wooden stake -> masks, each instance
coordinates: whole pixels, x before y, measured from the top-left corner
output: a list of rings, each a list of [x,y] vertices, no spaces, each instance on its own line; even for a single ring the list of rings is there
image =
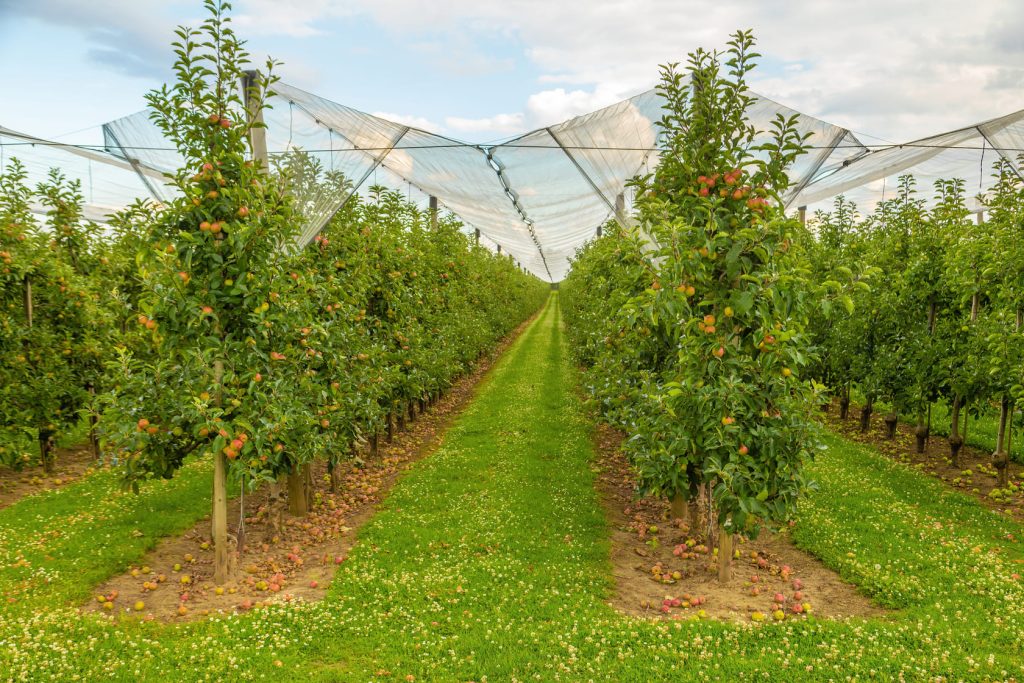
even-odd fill
[[[289,473],[287,482],[288,486],[289,512],[294,516],[303,517],[308,513],[307,496],[305,482],[306,475],[305,466],[296,464]]]
[[[438,224],[438,200],[436,196],[430,196],[429,201],[430,223],[431,229],[436,231]]]
[[[733,539],[732,534],[728,532],[724,526],[719,526],[719,533],[718,572],[718,578],[721,583],[727,583],[731,577],[731,565],[733,553]]]
[[[221,449],[214,453],[213,493],[212,506],[212,533],[215,551],[214,564],[214,582],[220,586],[228,580],[230,557],[229,559],[228,539],[226,474],[227,468],[226,457]],[[224,371],[223,362],[219,360],[214,362],[214,381],[216,396],[215,402],[219,405],[222,399],[221,387]]]

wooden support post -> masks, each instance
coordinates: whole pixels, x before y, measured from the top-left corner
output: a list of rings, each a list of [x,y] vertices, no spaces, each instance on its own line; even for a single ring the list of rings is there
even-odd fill
[[[474,229],[475,243],[478,245],[480,241],[481,233],[478,227]]]
[[[806,220],[807,206],[798,207],[798,214],[801,225],[806,225]]]
[[[213,493],[212,502],[212,533],[215,553],[214,562],[214,584],[223,585],[228,579],[230,561],[228,544],[227,521],[227,468],[226,457],[222,450],[217,450],[214,454]],[[217,360],[214,364],[215,403],[219,405],[222,400],[222,391],[221,387],[224,371],[223,361]]]
[[[497,253],[500,255],[502,252],[502,248],[500,244],[498,244],[497,247]]]
[[[731,533],[726,530],[725,526],[719,526],[718,561],[718,576],[720,583],[727,583],[731,577],[731,565],[734,553],[733,546],[733,538]]]
[[[288,490],[289,510],[292,515],[301,517],[306,515],[308,511],[306,485],[306,466],[295,464],[289,473],[287,482],[288,486]]]
[[[596,235],[598,238],[602,237],[603,230],[603,226],[599,224],[596,230]]]
[[[436,196],[430,196],[429,199],[430,224],[432,230],[436,230],[438,226],[438,200]]]
[[[614,209],[616,218],[621,225],[625,226],[626,217],[625,208],[625,200],[624,193],[620,192],[616,197]]]

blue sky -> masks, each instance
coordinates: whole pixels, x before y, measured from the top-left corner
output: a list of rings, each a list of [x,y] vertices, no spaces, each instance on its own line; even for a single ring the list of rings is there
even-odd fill
[[[585,4],[530,0],[426,2],[406,0],[306,0],[302,2],[243,0],[235,3],[236,29],[249,39],[253,55],[280,58],[285,80],[335,101],[473,141],[491,140],[599,108],[651,86],[660,62],[681,60],[696,46],[721,47],[734,28],[753,27],[765,57],[754,84],[759,92],[815,116],[888,140],[910,139],[1024,108],[1024,2],[979,0],[969,6],[944,0],[799,3],[780,0],[705,2],[671,0],[594,0]],[[203,16],[199,0],[0,0],[0,126],[74,142],[96,141],[97,131],[83,129],[143,108],[145,92],[166,80],[172,57],[168,44],[175,24],[194,24]]]

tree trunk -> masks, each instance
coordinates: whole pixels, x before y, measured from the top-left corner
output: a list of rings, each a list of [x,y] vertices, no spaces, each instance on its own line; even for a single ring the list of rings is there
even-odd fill
[[[303,466],[303,472],[304,492],[306,504],[306,510],[309,511],[313,509],[314,497],[314,484],[312,463],[307,462]]]
[[[425,412],[429,401],[422,397],[418,400],[419,404],[419,411],[421,415]]]
[[[848,383],[845,387],[839,401],[840,412],[839,415],[841,420],[848,420],[850,403],[850,387]]]
[[[227,466],[226,457],[221,448],[214,453],[214,462],[212,508],[212,534],[214,546],[214,583],[221,586],[228,580],[230,561],[230,551],[228,547],[227,496]],[[221,402],[222,396],[221,384],[224,372],[223,362],[219,360],[214,363],[215,402],[218,406]]]
[[[917,421],[915,427],[916,453],[921,454],[925,453],[925,447],[928,436],[928,429],[925,411],[918,407]]]
[[[968,434],[969,422],[970,414],[968,408],[968,402],[965,399],[963,409],[963,425],[962,436],[964,445],[968,444]]]
[[[898,424],[898,414],[894,411],[885,415],[884,420],[886,428],[886,438],[891,440],[895,438]]]
[[[54,465],[53,446],[53,433],[45,430],[40,430],[38,437],[40,452],[40,460],[45,474],[53,474],[55,469]]]
[[[95,387],[90,384],[87,388],[90,395],[90,405],[89,418],[90,426],[88,436],[91,450],[97,461],[100,457],[100,448],[97,429],[98,423],[98,418],[96,410],[95,401],[96,392]]]
[[[950,461],[952,466],[956,468],[960,468],[959,454],[963,444],[963,439],[960,433],[960,420],[961,406],[962,402],[961,398],[957,393],[954,397],[951,409],[951,423],[949,439],[950,451]]]
[[[1010,402],[1008,397],[1004,396],[1001,401],[999,424],[998,428],[996,449],[992,456],[992,464],[997,469],[998,479],[998,487],[1002,489],[1008,487],[1009,471],[1009,458],[1005,447],[1008,416],[1010,408]]]
[[[698,525],[698,502],[697,498],[692,496],[688,499],[684,497],[682,493],[676,493],[671,500],[671,518],[680,520],[685,527],[689,530],[695,529]]]
[[[415,421],[416,417],[416,411],[417,399],[411,399],[408,404],[408,416],[410,424]]]
[[[397,412],[397,427],[399,431],[405,431],[406,427],[406,421],[405,417],[406,411],[404,406],[400,406]]]
[[[860,424],[860,429],[861,433],[867,433],[870,427],[871,416],[873,411],[873,397],[868,396],[865,404],[861,407]]]
[[[395,424],[393,412],[388,412],[386,423],[387,427],[387,443],[389,444],[393,443],[395,428]]]
[[[286,492],[287,488],[286,477],[283,474],[270,484],[270,489],[268,511],[268,519],[273,536],[279,535],[283,529],[284,523],[284,510],[287,505],[287,497]]]
[[[379,434],[376,430],[370,437],[370,455],[374,457],[378,456],[379,450]]]
[[[733,556],[733,539],[732,534],[728,532],[724,526],[720,526],[719,529],[718,549],[718,578],[720,583],[727,583],[731,577],[731,567]]]
[[[287,481],[288,487],[289,511],[293,516],[304,517],[308,512],[306,485],[306,474],[305,467],[301,465],[293,465]]]
[[[333,459],[329,460],[327,465],[330,482],[330,485],[329,489],[331,493],[336,493],[338,480],[338,470],[335,461]]]

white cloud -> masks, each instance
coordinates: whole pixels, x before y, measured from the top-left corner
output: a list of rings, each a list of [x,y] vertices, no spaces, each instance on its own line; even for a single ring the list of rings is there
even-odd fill
[[[733,0],[710,3],[699,0],[591,0],[586,4],[524,0],[449,0],[431,5],[427,14],[421,0],[238,0],[235,25],[245,35],[315,36],[332,30],[331,20],[359,15],[403,36],[428,60],[449,75],[505,74],[511,67],[506,46],[517,45],[538,73],[538,91],[522,103],[522,110],[472,120],[452,115],[451,130],[505,134],[516,132],[515,115],[521,115],[523,127],[550,122],[614,101],[655,83],[658,63],[681,61],[696,47],[721,48],[737,26],[753,27],[766,65],[754,74],[753,85],[760,93],[807,113],[886,139],[909,139],[985,119],[1024,107],[1020,58],[1024,50],[1024,3],[1010,0],[976,0],[966,7],[960,0],[864,0],[856,6],[834,0],[812,3],[771,0],[755,3]],[[91,58],[123,73],[152,76],[166,72],[166,42],[174,22],[167,17],[202,14],[195,0],[140,3],[135,0],[0,0],[0,24],[11,18],[26,17],[79,30],[94,44]]]
[[[615,103],[626,98],[625,93],[614,86],[600,85],[590,91],[579,89],[567,91],[563,88],[550,89],[538,92],[529,97],[526,104],[527,117],[533,127],[549,126],[577,116],[591,112]]]
[[[303,0],[299,1],[263,0],[245,0],[238,4],[233,20],[236,30],[246,35],[269,36],[307,37],[324,34],[323,30],[316,25],[330,19],[353,15],[352,11],[346,4],[330,0]]]
[[[608,103],[605,94],[628,95],[655,83],[658,64],[670,61],[685,62],[686,54],[699,46],[721,48],[736,27],[753,27],[767,66],[754,73],[753,86],[764,95],[821,118],[889,139],[908,139],[981,120],[1024,107],[1019,75],[1011,67],[1024,49],[1024,3],[1001,0],[977,0],[967,7],[957,0],[864,0],[855,9],[843,2],[796,3],[780,0],[751,3],[734,0],[708,4],[702,0],[592,0],[585,5],[527,0],[451,0],[431,6],[431,22],[423,22],[418,0],[360,0],[362,11],[390,28],[413,35],[446,26],[451,36],[503,32],[523,44],[526,57],[542,71],[539,84],[553,87],[534,94],[524,106],[525,120],[547,122],[559,113],[577,114],[589,96],[594,104]]]

